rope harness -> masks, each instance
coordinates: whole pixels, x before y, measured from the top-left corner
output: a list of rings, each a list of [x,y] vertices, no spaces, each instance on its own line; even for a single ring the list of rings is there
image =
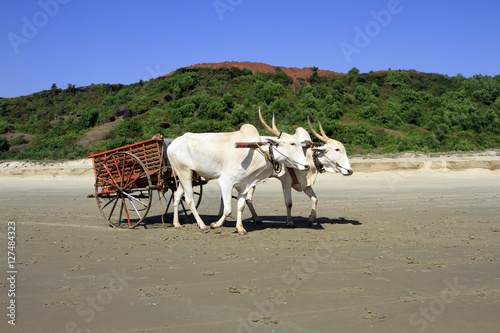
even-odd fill
[[[272,147],[272,144],[268,142],[267,144],[269,148],[269,152],[267,151],[261,150],[263,149],[259,146],[256,148],[258,152],[262,154],[266,161],[267,161],[271,163],[272,164],[275,171],[278,172],[281,170],[281,165],[275,161],[274,155]]]
[[[327,171],[324,168],[323,164],[319,161],[318,156],[319,152],[314,152],[313,157],[313,159],[315,166],[319,173],[323,173]]]
[[[274,170],[276,173],[280,173],[282,171],[282,167],[283,167],[281,163],[276,162],[274,155],[275,152],[283,156],[286,161],[290,162],[290,164],[294,164],[291,159],[281,152],[276,147],[275,148],[271,142],[267,142],[268,150],[269,151],[265,151],[259,146],[256,147],[257,151],[262,154],[266,161],[270,162],[273,166]],[[280,139],[281,135],[282,137],[282,132],[280,132],[277,138]],[[305,167],[305,165],[298,163],[301,165]]]
[[[291,163],[289,164],[293,164],[292,161],[293,160],[290,160],[287,156],[282,153],[276,148],[274,148],[274,152],[275,151],[281,155],[289,162]],[[272,146],[270,143],[270,149],[271,153],[273,151]],[[296,161],[296,163],[301,165],[305,167],[305,165],[300,163],[297,163]]]
[[[324,173],[325,171],[323,164],[320,162],[318,157],[319,153],[319,152],[316,151],[313,155],[313,160],[317,169],[318,169],[319,173]],[[337,162],[332,160],[325,154],[324,153],[324,157],[328,160],[334,165],[338,168],[341,169],[345,170],[349,172],[350,171],[346,168],[342,166]]]

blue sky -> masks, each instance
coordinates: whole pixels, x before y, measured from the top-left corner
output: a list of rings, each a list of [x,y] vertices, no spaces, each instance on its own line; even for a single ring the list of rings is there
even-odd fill
[[[119,0],[26,0],[22,1],[1,1],[0,6],[0,97],[11,97],[29,94],[50,88],[53,83],[64,89],[69,83],[78,86],[103,83],[119,83],[128,84],[162,75],[178,68],[204,62],[241,61],[263,62],[271,65],[302,68],[311,66],[345,73],[355,66],[362,72],[389,69],[411,69],[454,76],[459,73],[467,77],[479,74],[494,76],[500,74],[500,24],[498,20],[500,1],[494,0],[471,1],[453,0],[319,0],[315,1],[255,0],[145,0],[141,1]]]

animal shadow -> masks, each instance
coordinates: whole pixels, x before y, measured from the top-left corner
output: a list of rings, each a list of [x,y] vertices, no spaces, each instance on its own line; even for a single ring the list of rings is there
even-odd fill
[[[338,224],[342,225],[349,224],[357,226],[362,225],[361,221],[340,217],[333,219],[322,217],[316,218],[314,223],[311,225],[308,224],[308,218],[306,217],[297,216],[293,217],[295,227],[289,227],[286,223],[287,216],[281,215],[275,215],[271,216],[261,216],[262,224],[256,224],[251,217],[243,220],[243,225],[247,232],[251,232],[266,229],[303,229],[322,230],[324,229],[323,224]],[[144,228],[148,229],[169,228],[173,227],[172,222],[173,214],[168,214],[163,216],[163,224],[161,215],[147,217],[142,223]],[[180,214],[179,217],[181,225],[185,225],[196,224],[195,218],[190,215]],[[218,220],[218,215],[199,215],[208,227],[212,221],[213,222]],[[236,228],[236,221],[230,217],[224,223],[223,228]]]
[[[307,217],[297,216],[293,217],[295,227],[289,227],[286,223],[287,216],[272,215],[274,216],[261,216],[262,223],[258,224],[254,223],[253,219],[249,218],[242,221],[247,232],[260,230],[269,228],[276,229],[303,229],[322,230],[324,229],[323,224],[343,224],[362,225],[361,221],[348,219],[342,217],[335,219],[331,219],[324,217],[316,218],[314,223],[310,226]]]

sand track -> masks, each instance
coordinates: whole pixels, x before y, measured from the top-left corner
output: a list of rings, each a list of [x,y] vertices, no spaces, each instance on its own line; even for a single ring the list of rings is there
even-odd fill
[[[5,314],[0,324],[1,332],[381,332],[496,332],[500,324],[497,312],[500,299],[500,176],[497,151],[470,156],[452,154],[437,156],[402,155],[379,158],[351,157],[354,173],[351,177],[323,174],[314,188],[319,198],[317,224],[305,227],[311,204],[303,193],[293,192],[294,204],[292,214],[298,228],[288,229],[279,181],[272,179],[258,186],[254,199],[255,208],[265,222],[262,226],[254,226],[247,209],[244,213],[245,237],[235,234],[235,219],[229,219],[223,228],[202,235],[191,218],[184,221],[182,230],[161,227],[161,206],[152,207],[146,226],[131,230],[117,230],[108,228],[94,200],[86,197],[93,189],[93,175],[90,160],[67,162],[2,162],[0,168],[2,222],[0,226],[0,237],[7,240],[7,221],[16,222],[17,306],[16,327],[8,326]],[[206,186],[199,211],[206,223],[213,222],[218,209],[219,197],[216,181]],[[0,285],[2,308],[6,314],[8,283],[4,280]],[[0,261],[7,263],[7,253],[3,250]]]

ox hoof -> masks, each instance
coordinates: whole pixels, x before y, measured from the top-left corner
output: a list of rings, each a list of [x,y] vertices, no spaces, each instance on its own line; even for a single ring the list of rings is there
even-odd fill
[[[179,230],[183,227],[179,225],[180,226],[175,226],[173,227],[177,230]]]
[[[202,228],[199,230],[203,233],[207,233],[211,230],[208,228]]]
[[[220,228],[217,224],[217,223],[214,222],[210,224],[210,228],[215,229]]]
[[[247,235],[247,233],[245,229],[241,229],[243,230],[237,230],[238,234],[241,235]]]
[[[290,228],[295,228],[295,225],[292,221],[291,223],[287,223],[287,226]]]
[[[262,225],[263,224],[262,220],[256,220],[254,221],[256,225]]]

